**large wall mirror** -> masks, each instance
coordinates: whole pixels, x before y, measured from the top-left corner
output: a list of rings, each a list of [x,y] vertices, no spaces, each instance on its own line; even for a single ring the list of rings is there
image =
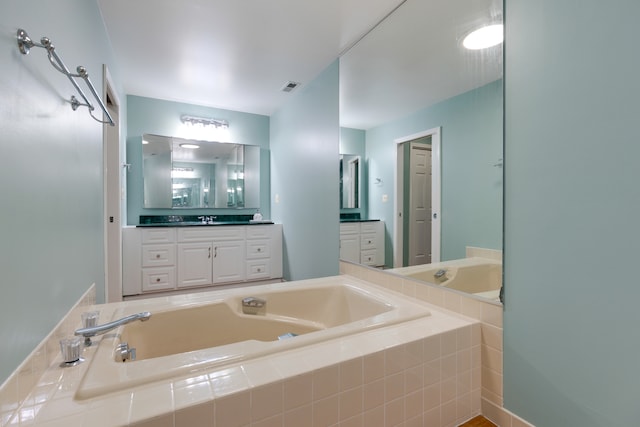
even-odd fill
[[[341,154],[339,167],[340,173],[340,209],[356,209],[360,207],[361,180],[361,169],[362,171],[361,157],[357,155]]]
[[[259,208],[260,147],[256,146],[193,140],[148,134],[143,134],[143,157],[144,208],[180,209],[199,208]]]
[[[481,0],[470,2],[454,0],[407,0],[340,58],[340,127],[365,131],[366,144],[367,184],[361,191],[367,200],[367,217],[386,220],[386,268],[401,267],[394,258],[395,244],[404,240],[396,235],[396,222],[402,212],[395,205],[397,189],[395,184],[402,171],[398,172],[397,151],[398,141],[423,136],[430,130],[438,129],[439,152],[433,156],[439,167],[439,187],[441,204],[436,212],[440,227],[439,261],[457,260],[466,256],[467,248],[482,248],[500,251],[502,247],[502,196],[503,188],[502,85],[503,65],[501,44],[487,49],[471,50],[464,47],[462,41],[471,31],[486,25],[502,23],[502,0]],[[413,238],[405,228],[404,239]]]

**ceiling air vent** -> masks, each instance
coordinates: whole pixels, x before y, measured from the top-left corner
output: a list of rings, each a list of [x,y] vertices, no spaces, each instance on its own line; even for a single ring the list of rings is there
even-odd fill
[[[291,81],[288,82],[280,89],[284,92],[290,92],[292,91],[300,85],[300,83]]]

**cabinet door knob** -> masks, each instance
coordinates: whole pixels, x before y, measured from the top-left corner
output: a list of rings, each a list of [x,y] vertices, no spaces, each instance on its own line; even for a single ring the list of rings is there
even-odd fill
[[[156,278],[156,282],[160,282],[160,278]]]
[[[160,254],[156,254],[156,258],[159,259],[160,259]]]

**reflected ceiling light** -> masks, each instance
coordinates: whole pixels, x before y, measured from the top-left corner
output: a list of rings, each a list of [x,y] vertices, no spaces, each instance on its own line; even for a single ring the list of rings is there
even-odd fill
[[[196,149],[200,148],[200,146],[195,144],[183,143],[185,144],[180,144],[181,149],[182,148],[191,149]]]
[[[463,46],[468,49],[475,50],[483,49],[498,45],[503,42],[503,24],[494,24],[482,27],[468,34],[463,41]]]
[[[186,124],[191,125],[208,126],[212,126],[216,128],[229,128],[229,124],[228,121],[219,119],[212,118],[200,117],[185,115],[181,115],[181,121]]]

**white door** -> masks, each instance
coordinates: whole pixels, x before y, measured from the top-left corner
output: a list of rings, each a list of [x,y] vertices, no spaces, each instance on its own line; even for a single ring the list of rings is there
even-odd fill
[[[212,265],[213,249],[211,243],[187,243],[178,245],[178,274],[177,287],[184,287],[211,285],[212,282]]]
[[[236,282],[245,280],[245,241],[227,241],[225,242],[213,242],[213,277],[212,284],[218,284]]]
[[[405,151],[406,143],[416,142],[421,139],[425,138],[430,141],[431,153],[431,160],[430,167],[431,171],[430,198],[430,221],[431,225],[430,234],[431,238],[430,247],[430,262],[435,263],[440,261],[441,220],[440,215],[441,194],[440,185],[440,140],[441,128],[439,127],[393,140],[396,147],[396,161],[394,187],[395,205],[394,211],[393,238],[394,268],[409,265],[409,249],[410,233],[406,231],[410,229],[409,218],[411,214],[409,193],[405,195],[405,172],[410,168],[410,159],[405,160]]]
[[[120,154],[120,140],[119,101],[111,83],[111,78],[105,65],[103,71],[104,98],[106,107],[114,122],[114,126],[103,125],[104,215],[105,223],[104,228],[105,244],[105,302],[112,302],[121,301],[123,293],[122,276],[123,272],[122,261],[122,208],[123,190],[122,179],[123,170]]]
[[[410,176],[409,191],[410,195],[409,226],[408,234],[409,242],[409,265],[417,265],[431,263],[431,149],[430,145],[415,143],[411,143],[410,150]]]

